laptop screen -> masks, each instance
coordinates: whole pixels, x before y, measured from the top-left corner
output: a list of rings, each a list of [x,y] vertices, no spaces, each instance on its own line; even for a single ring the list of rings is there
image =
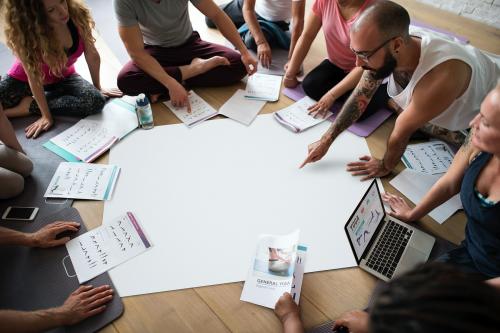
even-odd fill
[[[376,231],[385,214],[383,203],[380,196],[376,180],[374,180],[370,186],[345,227],[347,233],[358,263]]]

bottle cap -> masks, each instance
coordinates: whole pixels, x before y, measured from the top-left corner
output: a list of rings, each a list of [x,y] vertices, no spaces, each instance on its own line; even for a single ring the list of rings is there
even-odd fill
[[[149,100],[145,94],[143,93],[142,93],[137,96],[136,101],[137,106],[143,107],[149,104]]]

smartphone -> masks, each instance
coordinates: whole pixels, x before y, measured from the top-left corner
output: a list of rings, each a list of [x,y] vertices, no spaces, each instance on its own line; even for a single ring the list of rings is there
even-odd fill
[[[2,219],[9,220],[33,221],[38,212],[39,208],[37,207],[21,207],[9,206],[5,211],[2,217]]]

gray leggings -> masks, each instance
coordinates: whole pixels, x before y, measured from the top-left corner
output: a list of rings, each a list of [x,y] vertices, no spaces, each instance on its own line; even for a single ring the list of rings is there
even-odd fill
[[[30,159],[25,155],[0,143],[0,199],[8,199],[21,194],[24,188],[24,177],[29,176],[33,168],[33,165]]]
[[[61,115],[68,116],[83,117],[100,112],[104,106],[105,102],[105,98],[94,86],[77,74],[74,74],[56,83],[44,86],[44,90],[51,115]],[[33,95],[28,83],[16,79],[6,75],[0,82],[0,100],[4,109],[8,109],[17,106],[23,98]],[[33,101],[30,106],[30,113],[37,114],[41,114],[36,101]]]

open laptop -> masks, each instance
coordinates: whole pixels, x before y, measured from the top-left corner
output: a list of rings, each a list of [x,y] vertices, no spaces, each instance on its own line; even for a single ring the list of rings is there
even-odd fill
[[[377,183],[375,179],[371,184],[345,226],[345,230],[350,244],[359,267],[381,279],[387,281],[413,268],[419,264],[426,262],[435,242],[435,238],[421,231],[386,214]]]

